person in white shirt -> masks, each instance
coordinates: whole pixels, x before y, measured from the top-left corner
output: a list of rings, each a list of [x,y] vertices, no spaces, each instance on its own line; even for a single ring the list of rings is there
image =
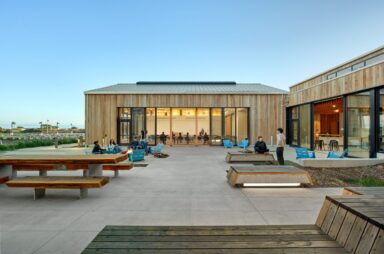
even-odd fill
[[[277,131],[277,145],[276,152],[277,158],[279,165],[284,165],[284,155],[283,157],[285,142],[286,142],[286,138],[284,134],[283,135],[283,130],[282,128],[278,128]]]

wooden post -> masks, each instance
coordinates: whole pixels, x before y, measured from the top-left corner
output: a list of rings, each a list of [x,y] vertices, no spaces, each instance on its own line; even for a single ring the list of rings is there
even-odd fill
[[[172,124],[172,115],[173,111],[172,113],[173,109],[171,107],[170,110],[170,146],[174,145],[173,144],[173,139]]]
[[[198,110],[199,109],[195,108],[195,144],[197,147],[198,143],[197,145],[198,139]]]

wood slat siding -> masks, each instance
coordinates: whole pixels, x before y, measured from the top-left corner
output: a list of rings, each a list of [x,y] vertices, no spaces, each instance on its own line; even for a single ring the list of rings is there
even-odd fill
[[[320,83],[328,81],[327,80],[327,76],[337,71],[351,66],[355,64],[359,63],[368,59],[384,53],[384,48],[380,48],[380,49],[353,60],[335,68],[333,68],[316,76],[306,80],[300,83],[290,87],[290,92],[294,92],[312,87]]]
[[[122,107],[220,107],[244,107],[249,108],[249,116],[250,138],[252,144],[258,135],[262,135],[269,144],[271,135],[275,137],[277,128],[281,127],[285,129],[285,115],[286,95],[282,94],[262,94],[258,95],[240,94],[231,94],[227,95],[213,94],[206,95],[202,94],[180,95],[144,94],[85,94],[85,114],[86,142],[89,144],[96,140],[101,140],[104,134],[109,138],[117,139],[117,108]]]
[[[297,91],[290,91],[289,100],[289,106],[291,106],[325,99],[359,91],[384,85],[384,62],[376,65],[354,72],[348,75],[333,79],[320,84],[320,82]]]

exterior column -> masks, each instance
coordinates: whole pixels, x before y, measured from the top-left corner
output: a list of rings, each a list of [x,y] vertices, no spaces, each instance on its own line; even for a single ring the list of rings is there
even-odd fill
[[[174,145],[173,144],[173,139],[172,124],[172,116],[173,110],[174,109],[170,108],[170,146]]]

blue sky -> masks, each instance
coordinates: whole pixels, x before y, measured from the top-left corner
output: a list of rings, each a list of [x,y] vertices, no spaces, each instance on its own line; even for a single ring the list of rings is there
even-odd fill
[[[97,1],[66,0],[60,1],[38,1],[0,0],[0,127],[9,127],[12,120],[23,126],[36,125],[41,121],[59,122],[67,126],[71,123],[78,126],[84,126],[84,98],[83,91],[116,83],[156,80],[161,81],[198,81],[227,80],[241,82],[258,82],[284,89],[311,76],[384,44],[384,0],[321,0],[283,1],[207,0]]]

